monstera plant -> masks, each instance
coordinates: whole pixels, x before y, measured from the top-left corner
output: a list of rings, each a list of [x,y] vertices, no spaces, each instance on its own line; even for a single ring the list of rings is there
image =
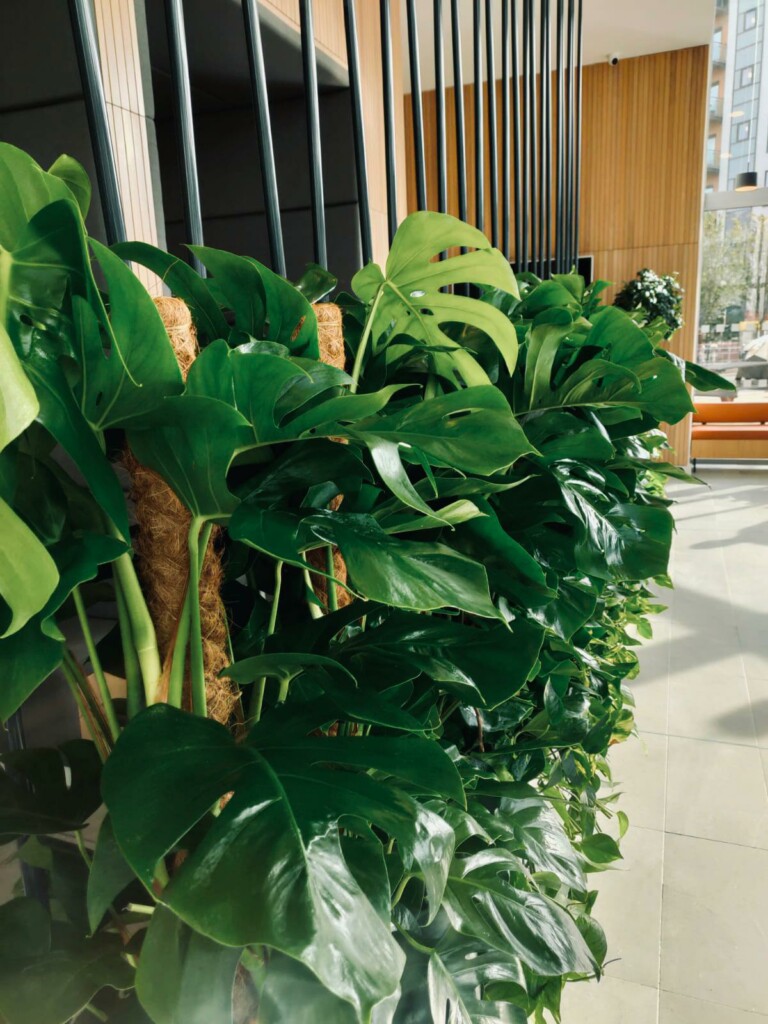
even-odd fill
[[[675,422],[692,410],[682,368],[622,310],[600,306],[599,291],[578,276],[518,277],[480,232],[448,216],[421,212],[404,221],[384,267],[366,266],[336,303],[343,309],[348,372],[319,361],[317,306],[335,282],[316,268],[295,288],[250,258],[198,246],[205,279],[180,260],[140,242],[106,248],[85,234],[90,185],[76,162],[62,157],[47,173],[13,147],[0,148],[0,715],[7,722],[51,676],[66,682],[89,735],[49,749],[14,749],[2,756],[0,839],[24,867],[27,888],[0,908],[0,1018],[7,1024],[102,1020],[123,1024],[386,1024],[557,1021],[563,985],[600,975],[607,943],[594,917],[592,877],[617,858],[627,818],[614,808],[606,751],[633,731],[632,703],[624,683],[638,669],[634,648],[656,610],[647,580],[664,584],[673,525],[662,484],[679,471],[664,461],[660,421]],[[133,551],[139,542],[123,466],[141,467],[167,488],[185,532],[183,602],[173,609],[170,648],[163,652]],[[214,600],[226,625],[224,670],[232,698],[225,715],[211,715],[205,672],[201,577],[213,546],[224,569]],[[191,309],[200,351],[183,376],[160,314],[128,263],[145,264]],[[121,697],[109,677],[126,680]]]

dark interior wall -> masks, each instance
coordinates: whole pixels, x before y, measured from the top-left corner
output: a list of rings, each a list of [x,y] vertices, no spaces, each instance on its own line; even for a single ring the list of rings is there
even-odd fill
[[[12,144],[27,151],[44,167],[48,167],[61,153],[67,153],[81,162],[89,174],[94,188],[94,199],[88,219],[88,230],[97,238],[104,240],[104,228],[95,176],[95,169],[67,5],[63,0],[0,0],[0,40],[4,42],[0,71],[0,141]]]
[[[270,263],[254,117],[250,107],[200,113],[195,118],[198,165],[206,244],[253,256],[266,264]],[[348,92],[340,91],[321,97],[321,124],[329,267],[347,284],[360,265],[359,231]],[[309,162],[306,137],[304,101],[301,97],[274,102],[271,112],[288,277],[297,280],[308,261],[314,260],[309,187]],[[177,141],[174,121],[169,119],[157,123],[168,246],[177,252],[186,240],[181,199]]]

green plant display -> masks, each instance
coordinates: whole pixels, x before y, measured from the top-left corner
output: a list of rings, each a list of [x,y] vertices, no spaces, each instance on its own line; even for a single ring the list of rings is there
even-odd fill
[[[661,334],[664,339],[668,339],[683,326],[682,308],[684,291],[678,280],[676,275],[658,275],[647,267],[637,272],[635,278],[625,283],[613,302],[618,307],[638,314],[643,325],[654,326]]]
[[[591,878],[621,855],[603,823],[616,815],[606,751],[633,731],[632,702],[624,683],[637,671],[636,636],[650,636],[651,576],[664,585],[673,523],[663,491],[665,477],[685,475],[664,461],[659,421],[676,421],[692,409],[680,367],[627,313],[602,305],[578,275],[519,279],[480,233],[447,216],[420,212],[404,221],[385,268],[365,267],[342,297],[351,375],[319,363],[314,300],[333,284],[314,266],[298,290],[251,259],[199,247],[206,280],[178,260],[139,242],[107,249],[87,237],[82,223],[91,189],[79,166],[64,158],[47,173],[17,149],[0,145],[0,597],[0,713],[6,721],[55,670],[64,675],[92,739],[5,755],[0,780],[0,838],[47,879],[47,905],[22,894],[0,908],[0,1017],[8,1024],[103,1020],[119,1024],[423,1024],[557,1021],[564,983],[601,974],[607,943],[594,917]],[[129,511],[115,467],[127,442],[138,461],[160,473],[190,512],[188,593],[179,624],[171,685],[163,690],[155,628],[134,566]],[[225,671],[242,692],[230,729],[207,717],[198,582],[213,524],[221,529],[231,664]],[[157,271],[193,311],[201,350],[184,384],[155,306],[124,259]],[[334,548],[344,557],[351,602],[325,611],[313,590],[310,555]],[[93,641],[87,612],[104,599],[117,602],[113,644]],[[105,649],[127,683],[127,700],[112,699],[105,678]],[[77,630],[86,642],[93,691],[70,646]],[[81,830],[102,804],[105,812],[93,850]],[[190,690],[172,680],[188,654]],[[431,257],[454,246],[468,252],[440,263]]]

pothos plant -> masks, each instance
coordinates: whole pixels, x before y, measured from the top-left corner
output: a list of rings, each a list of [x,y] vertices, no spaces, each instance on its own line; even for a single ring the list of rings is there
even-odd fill
[[[91,739],[5,754],[0,782],[0,836],[46,883],[0,907],[0,1017],[8,1024],[62,1024],[66,1021],[334,1024],[557,1021],[564,983],[600,975],[607,943],[593,915],[592,876],[616,859],[627,818],[614,809],[606,751],[632,732],[632,703],[624,683],[638,668],[634,648],[656,609],[647,580],[665,584],[673,524],[662,482],[682,473],[664,461],[660,421],[675,422],[692,410],[682,368],[622,310],[600,306],[599,290],[576,275],[518,278],[480,232],[448,216],[419,212],[403,222],[384,269],[370,264],[337,301],[343,307],[350,374],[318,362],[317,324],[312,305],[334,282],[316,271],[295,288],[252,259],[197,246],[207,278],[160,250],[136,242],[107,249],[84,233],[90,187],[79,165],[63,157],[46,173],[18,149],[0,148],[0,595],[0,713],[6,721],[51,674],[62,673],[91,731]],[[190,513],[187,594],[172,661],[190,666],[186,686],[164,686],[155,629],[132,558],[131,511],[115,467],[126,448],[167,482]],[[198,581],[212,523],[221,528],[230,659],[224,673],[240,687],[237,708],[226,725],[206,717]],[[155,305],[124,260],[145,264],[191,307],[201,348],[184,382]],[[311,581],[337,571],[311,554],[335,549],[344,557],[348,604],[320,606]],[[112,638],[96,644],[88,609],[107,600],[116,608]],[[108,646],[113,670],[126,678],[127,700],[113,699],[103,669]],[[102,808],[95,849],[82,830]],[[81,635],[89,656],[78,662],[73,638]],[[454,246],[465,254],[435,261]]]

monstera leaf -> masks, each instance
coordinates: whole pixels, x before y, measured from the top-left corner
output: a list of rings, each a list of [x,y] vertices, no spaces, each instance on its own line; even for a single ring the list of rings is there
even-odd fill
[[[366,1021],[373,1007],[395,993],[402,968],[402,954],[346,864],[337,828],[339,822],[365,834],[372,822],[402,841],[414,860],[432,880],[434,899],[439,900],[452,838],[449,827],[391,782],[372,778],[366,771],[405,781],[422,793],[439,792],[463,800],[461,785],[449,758],[436,744],[414,737],[352,737],[308,735],[334,716],[334,709],[301,704],[264,718],[245,744],[237,744],[223,727],[160,704],[143,712],[127,727],[104,769],[103,790],[115,834],[125,857],[145,884],[151,884],[158,861],[205,819],[211,807],[227,792],[235,795],[207,826],[160,899],[196,931],[228,946],[265,943],[301,961]]]
[[[500,310],[479,300],[441,290],[447,286],[462,283],[498,289],[519,298],[516,282],[509,263],[500,251],[492,248],[483,233],[446,214],[419,212],[410,215],[401,226],[391,247],[384,272],[375,264],[370,264],[355,275],[352,283],[355,293],[370,306],[370,329],[374,354],[390,340],[406,334],[414,343],[424,346],[431,370],[446,378],[453,386],[489,384],[488,377],[473,355],[446,334],[444,329],[447,324],[468,324],[487,335],[496,346],[509,372],[514,370],[517,353],[515,328]],[[432,260],[442,251],[462,246],[472,251],[440,261]]]

